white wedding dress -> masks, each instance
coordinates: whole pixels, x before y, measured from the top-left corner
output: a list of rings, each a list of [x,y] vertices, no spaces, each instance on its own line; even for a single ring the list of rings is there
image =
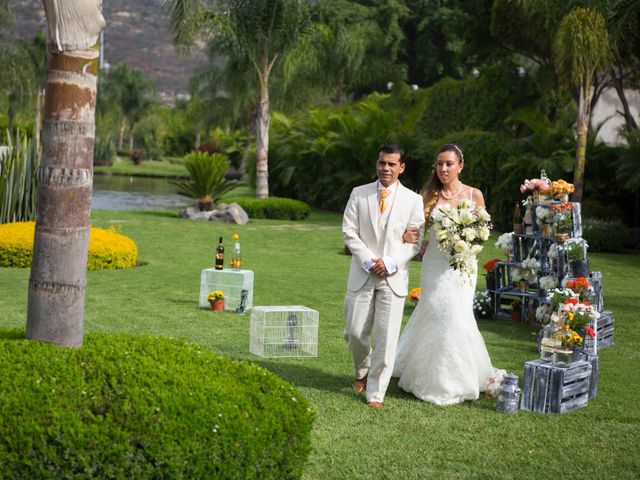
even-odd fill
[[[449,259],[439,250],[433,227],[428,230],[429,243],[422,260],[421,277],[421,297],[400,337],[394,369],[393,376],[399,378],[399,387],[424,401],[442,405],[448,405],[478,399],[480,391],[485,391],[489,379],[501,374],[493,368],[484,341],[477,327],[473,312],[473,301],[476,279],[477,260],[473,257],[473,278],[464,277],[456,270],[449,266]]]

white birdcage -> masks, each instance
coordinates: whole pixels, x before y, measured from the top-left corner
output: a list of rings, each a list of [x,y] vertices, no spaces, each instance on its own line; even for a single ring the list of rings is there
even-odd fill
[[[224,291],[224,298],[225,310],[237,311],[242,314],[244,310],[249,310],[253,304],[253,291],[254,275],[252,270],[237,270],[229,269],[217,270],[213,268],[208,268],[201,271],[201,279],[199,303],[199,307],[208,307],[209,303],[207,297],[210,292],[216,290]]]
[[[318,311],[302,306],[261,306],[253,308],[251,313],[250,326],[250,353],[264,357],[317,357],[317,351],[319,315]]]

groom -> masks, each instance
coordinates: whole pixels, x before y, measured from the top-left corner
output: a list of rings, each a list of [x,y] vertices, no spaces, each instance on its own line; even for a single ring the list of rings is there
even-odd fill
[[[386,391],[392,374],[403,313],[405,298],[408,292],[408,263],[419,251],[418,244],[403,243],[402,234],[409,228],[421,228],[425,221],[422,197],[401,185],[398,178],[405,168],[403,149],[396,144],[387,144],[380,147],[376,165],[377,181],[353,189],[344,213],[342,228],[345,242],[352,255],[344,306],[346,325],[344,334],[354,361],[355,371],[354,390],[359,393],[365,391],[368,405],[373,408],[382,408]],[[370,337],[373,332],[374,347],[370,347]]]

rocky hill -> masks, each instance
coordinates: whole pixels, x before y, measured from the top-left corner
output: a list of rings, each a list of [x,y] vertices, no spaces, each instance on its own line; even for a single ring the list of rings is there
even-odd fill
[[[178,53],[172,42],[168,19],[164,10],[162,0],[108,0],[103,3],[103,12],[107,25],[104,32],[105,60],[110,65],[124,63],[142,69],[155,82],[158,92],[162,97],[170,99],[181,93],[186,93],[189,79],[195,70],[207,60],[203,48],[195,48],[187,55]],[[46,26],[43,4],[41,0],[10,0],[11,8],[16,18],[16,25],[8,31],[1,32],[0,37],[5,40],[19,38],[30,40],[40,29],[44,30]]]

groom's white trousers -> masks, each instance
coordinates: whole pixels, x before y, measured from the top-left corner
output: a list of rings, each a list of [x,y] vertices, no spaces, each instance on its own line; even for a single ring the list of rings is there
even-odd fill
[[[395,295],[385,279],[372,275],[359,291],[347,291],[344,304],[346,324],[344,334],[354,361],[356,379],[368,375],[366,394],[367,401],[383,402],[392,375],[396,354],[397,345],[402,322],[405,298]],[[370,337],[373,332],[373,349],[370,345]]]

